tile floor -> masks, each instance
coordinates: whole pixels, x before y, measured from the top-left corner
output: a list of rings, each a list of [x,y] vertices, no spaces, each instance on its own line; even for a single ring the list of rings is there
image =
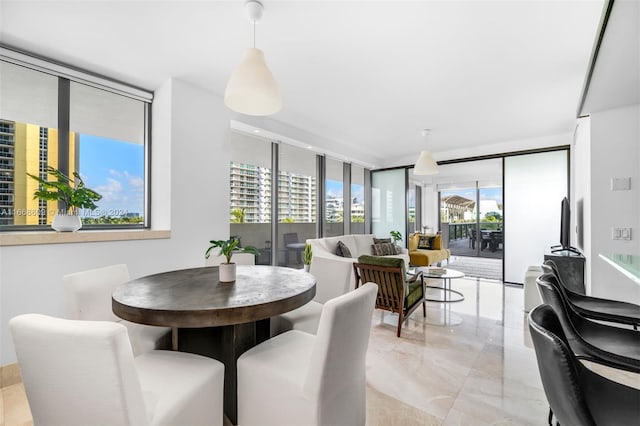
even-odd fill
[[[377,310],[373,316],[372,331],[367,360],[367,425],[476,425],[493,424],[546,425],[547,404],[537,370],[535,356],[530,340],[523,308],[523,289],[518,287],[504,286],[498,281],[466,278],[453,281],[453,288],[465,294],[464,302],[449,304],[428,302],[427,318],[422,318],[422,309],[416,310],[403,329],[401,338],[396,337],[397,316]],[[7,373],[2,379],[2,397],[0,401],[0,426],[32,425],[24,389],[15,374]]]

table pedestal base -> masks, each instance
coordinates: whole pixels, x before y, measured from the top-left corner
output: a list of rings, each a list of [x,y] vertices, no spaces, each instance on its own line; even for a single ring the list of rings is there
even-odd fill
[[[183,352],[187,352],[201,355],[216,359],[225,364],[224,393],[224,414],[233,424],[237,424],[237,359],[244,352],[269,338],[270,330],[269,318],[261,321],[226,326],[202,328],[182,328],[178,330],[178,349]]]

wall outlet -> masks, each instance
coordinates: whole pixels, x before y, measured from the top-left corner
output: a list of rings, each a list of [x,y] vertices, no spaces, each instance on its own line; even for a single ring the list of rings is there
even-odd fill
[[[615,240],[631,240],[631,228],[612,228],[612,239]]]
[[[630,190],[631,188],[631,179],[630,177],[627,177],[623,178],[611,178],[611,190],[614,191]]]

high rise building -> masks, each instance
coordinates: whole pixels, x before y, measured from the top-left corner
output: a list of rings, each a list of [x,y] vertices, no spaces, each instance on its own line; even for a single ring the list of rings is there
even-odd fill
[[[230,221],[234,223],[271,223],[271,190],[272,174],[271,169],[252,165],[230,162]],[[301,175],[280,171],[278,178],[278,216],[281,221],[300,223],[314,222],[316,215],[316,177]]]
[[[4,120],[0,120],[0,225],[44,225],[51,222],[58,209],[58,202],[34,199],[33,194],[38,188],[38,182],[28,176],[27,173],[47,179],[47,166],[58,167],[59,148],[58,143],[58,129],[42,127],[37,125]],[[75,133],[70,133],[69,144],[69,175],[76,170],[77,139]]]

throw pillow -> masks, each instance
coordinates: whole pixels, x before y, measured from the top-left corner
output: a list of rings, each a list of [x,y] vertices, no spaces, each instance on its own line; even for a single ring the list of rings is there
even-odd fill
[[[395,244],[389,242],[389,243],[372,244],[372,253],[376,256],[380,256],[393,255],[397,254],[396,252],[396,248]]]
[[[434,245],[435,237],[433,236],[420,236],[420,238],[418,242],[418,249],[425,249],[432,250],[434,249]]]
[[[375,244],[392,243],[391,238],[373,238],[373,243]]]
[[[352,256],[350,251],[348,247],[342,241],[338,241],[336,248],[336,255],[347,258],[351,258]]]

